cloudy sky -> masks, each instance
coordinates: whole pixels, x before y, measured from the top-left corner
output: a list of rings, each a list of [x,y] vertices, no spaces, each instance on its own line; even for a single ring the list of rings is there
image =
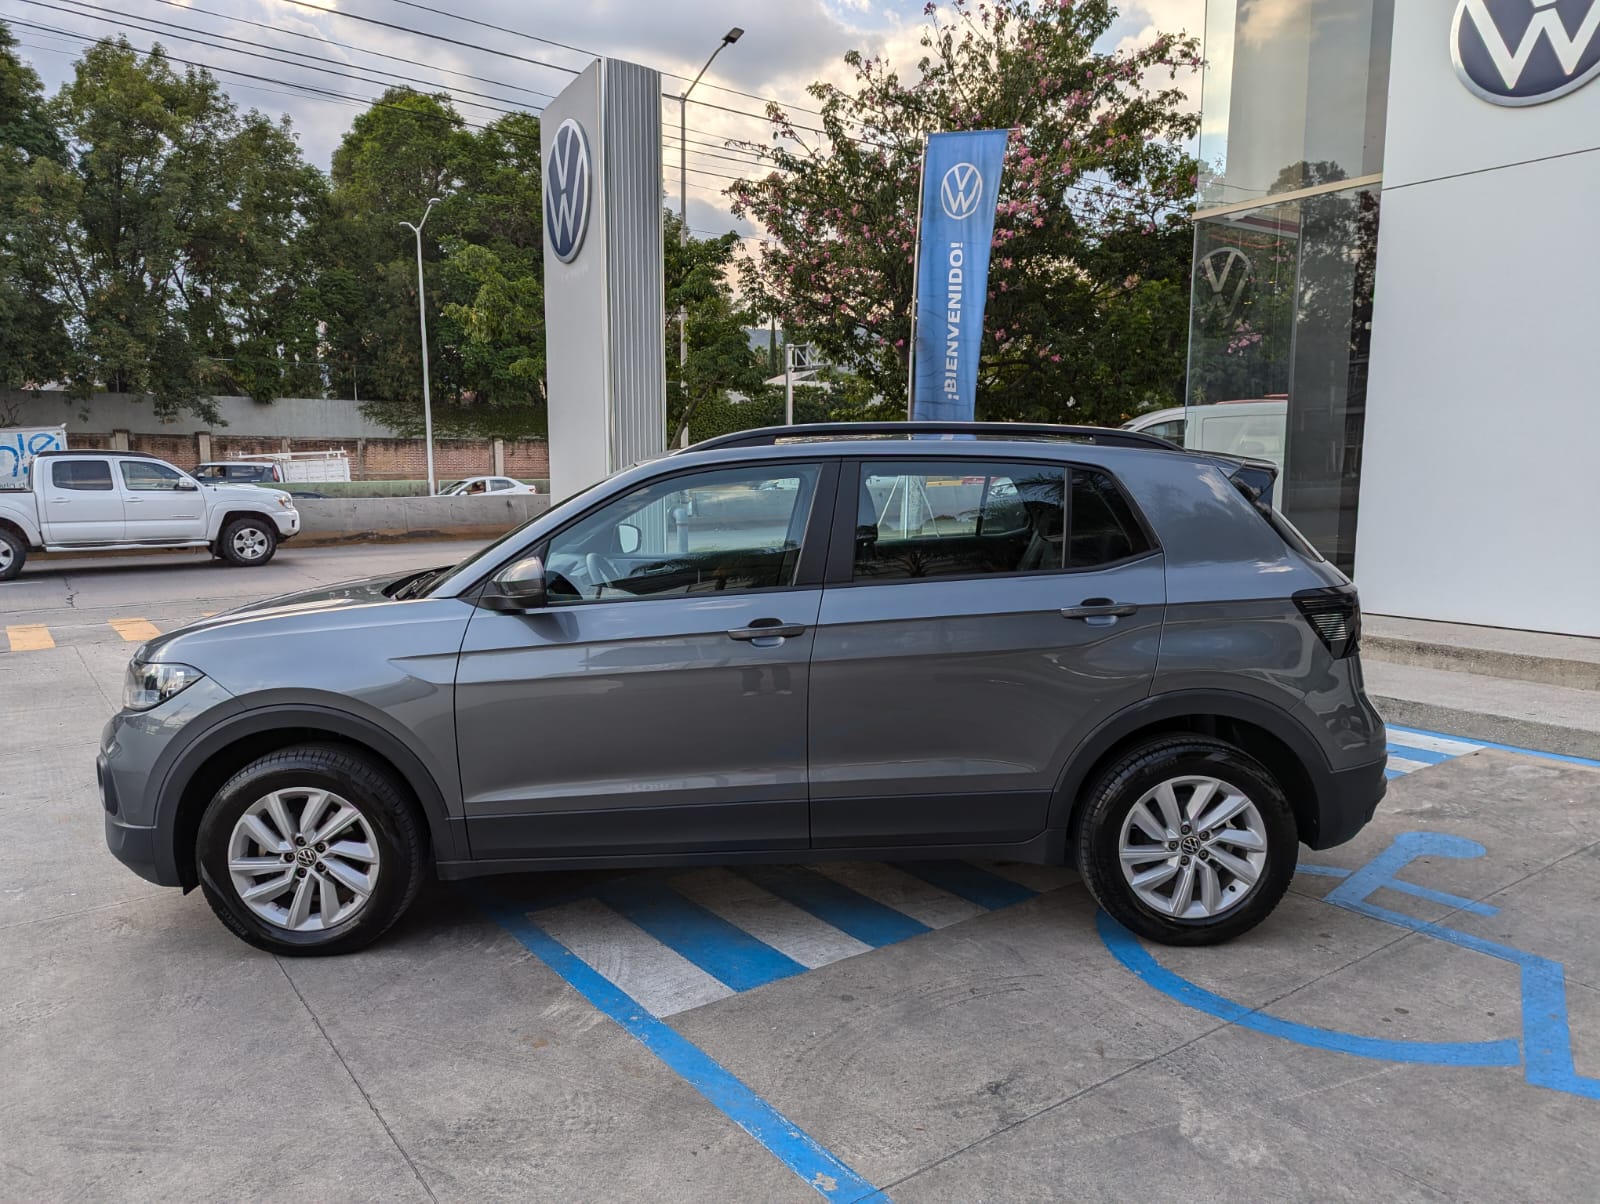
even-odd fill
[[[745,28],[744,38],[721,53],[688,107],[690,227],[711,234],[736,227],[721,191],[743,169],[723,143],[727,138],[764,139],[763,97],[790,104],[797,124],[808,124],[806,85],[819,78],[845,83],[850,75],[841,58],[851,48],[883,54],[909,72],[920,55],[923,0],[288,0],[0,0],[0,14],[51,92],[68,76],[87,39],[122,33],[141,50],[159,40],[173,57],[207,65],[241,107],[291,115],[308,159],[324,168],[353,116],[389,83],[450,92],[468,122],[487,123],[508,109],[539,109],[597,54],[629,59],[663,71],[663,92],[677,95],[731,25]],[[1202,32],[1205,0],[1126,0],[1106,46],[1141,43],[1160,31]],[[677,195],[677,103],[663,104],[670,193]]]

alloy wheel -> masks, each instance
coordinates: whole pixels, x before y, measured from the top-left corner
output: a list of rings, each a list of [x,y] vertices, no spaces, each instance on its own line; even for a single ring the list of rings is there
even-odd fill
[[[263,531],[255,527],[244,527],[235,532],[231,542],[233,550],[242,560],[259,560],[267,551],[269,546],[268,538]]]
[[[278,789],[252,803],[235,822],[228,844],[228,871],[237,896],[256,916],[275,927],[297,932],[321,931],[354,919],[367,905],[379,875],[380,857],[373,829],[360,810],[338,794],[316,787]]]
[[[1141,796],[1124,819],[1119,839],[1119,857],[1124,878],[1141,902],[1164,916],[1188,920],[1210,920],[1232,910],[1248,895],[1264,871],[1268,848],[1267,828],[1259,809],[1241,790],[1212,776],[1183,776],[1165,780]]]

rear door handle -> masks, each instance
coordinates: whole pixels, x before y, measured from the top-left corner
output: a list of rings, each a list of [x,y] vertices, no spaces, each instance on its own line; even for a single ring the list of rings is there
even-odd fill
[[[1135,614],[1139,608],[1136,604],[1118,604],[1108,598],[1091,598],[1084,600],[1079,606],[1064,608],[1060,612],[1063,617],[1080,619],[1109,618],[1125,617]]]
[[[727,633],[730,638],[743,641],[750,641],[801,636],[807,629],[802,625],[784,623],[781,619],[757,619],[746,627],[731,629]]]

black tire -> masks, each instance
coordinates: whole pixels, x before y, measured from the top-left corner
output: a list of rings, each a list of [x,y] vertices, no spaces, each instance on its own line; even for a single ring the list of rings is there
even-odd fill
[[[28,549],[26,542],[20,537],[6,528],[0,528],[0,581],[15,579],[19,575],[26,560]]]
[[[264,565],[273,558],[278,542],[278,531],[268,517],[237,518],[225,526],[217,542],[216,552],[230,564],[249,567]],[[252,552],[252,548],[265,549]]]
[[[1241,750],[1220,740],[1194,735],[1160,737],[1130,749],[1096,777],[1086,792],[1075,823],[1074,853],[1077,868],[1094,898],[1106,912],[1137,935],[1165,945],[1190,946],[1222,943],[1243,934],[1264,920],[1279,903],[1293,876],[1298,858],[1298,827],[1281,786],[1264,766]],[[1241,792],[1255,806],[1266,836],[1265,862],[1253,884],[1246,886],[1207,856],[1214,879],[1225,891],[1238,890],[1240,897],[1209,917],[1181,918],[1157,909],[1140,897],[1123,873],[1121,853],[1124,826],[1139,800],[1166,781],[1188,776],[1213,778]],[[1142,864],[1149,870],[1171,862],[1148,857]],[[1183,858],[1186,851],[1181,845],[1174,857]],[[1208,872],[1195,865],[1196,876]],[[1223,850],[1236,855],[1236,847]]]
[[[428,855],[422,822],[405,791],[388,772],[358,752],[342,746],[309,744],[290,747],[259,758],[231,777],[215,795],[199,822],[195,853],[197,874],[206,899],[222,923],[247,943],[276,954],[311,956],[350,953],[371,944],[393,925],[414,901],[423,880]],[[253,804],[278,790],[293,793],[310,789],[330,791],[354,807],[371,832],[378,855],[376,875],[365,903],[347,919],[314,931],[298,931],[266,921],[242,900],[229,869],[229,844],[238,821]]]

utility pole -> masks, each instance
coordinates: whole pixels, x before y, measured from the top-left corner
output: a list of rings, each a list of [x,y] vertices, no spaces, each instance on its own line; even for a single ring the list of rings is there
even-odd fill
[[[422,249],[422,229],[433,206],[440,202],[438,197],[429,199],[421,220],[416,225],[403,221],[398,223],[412,230],[416,238],[416,245],[422,361],[422,378],[424,401],[426,460],[429,496],[436,492],[436,482],[431,414],[431,400]]]
[[[744,34],[743,28],[733,27],[724,36],[693,80],[680,96],[680,250],[686,249],[688,229],[687,222],[687,175],[686,108],[690,94],[723,48],[738,41]],[[679,345],[680,387],[687,408],[686,364],[687,360],[686,305],[680,304],[678,319],[680,340]],[[681,446],[688,447],[688,423],[684,421],[681,435]],[[680,255],[682,271],[687,275],[687,256]]]

